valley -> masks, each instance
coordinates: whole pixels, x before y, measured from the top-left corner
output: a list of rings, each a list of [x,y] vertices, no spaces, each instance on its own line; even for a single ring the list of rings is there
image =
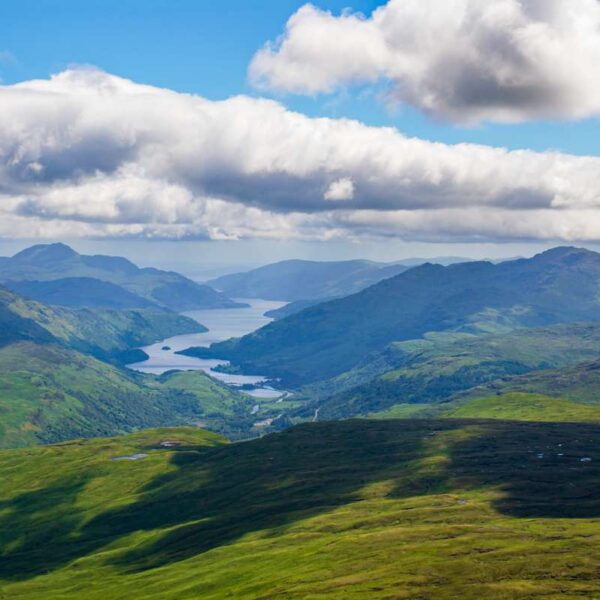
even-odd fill
[[[288,315],[285,300],[232,299],[233,306],[179,311],[158,305],[131,307],[127,294],[117,294],[121,306],[68,305],[62,280],[46,304],[0,287],[0,598],[63,600],[128,595],[140,600],[279,597],[386,598],[584,598],[599,585],[593,551],[600,534],[598,428],[600,424],[600,329],[597,294],[600,284],[600,254],[565,247],[532,258],[498,264],[419,265],[356,293],[334,300],[294,302]],[[466,277],[479,280],[480,290],[464,290]],[[21,290],[42,293],[38,285],[24,280]],[[45,552],[44,539],[52,543],[52,553]],[[86,297],[76,285],[74,299]]]

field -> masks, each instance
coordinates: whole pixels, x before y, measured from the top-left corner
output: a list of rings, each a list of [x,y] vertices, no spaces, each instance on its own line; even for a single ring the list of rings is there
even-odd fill
[[[248,442],[229,444],[216,435],[193,429],[153,430],[119,438],[70,442],[59,445],[0,451],[0,598],[8,600],[142,599],[179,600],[231,598],[377,598],[436,599],[595,598],[600,591],[600,449],[597,444],[600,425],[447,419],[427,420],[352,421],[308,424]],[[137,454],[148,455],[137,460],[112,460]],[[178,444],[164,448],[165,441]]]

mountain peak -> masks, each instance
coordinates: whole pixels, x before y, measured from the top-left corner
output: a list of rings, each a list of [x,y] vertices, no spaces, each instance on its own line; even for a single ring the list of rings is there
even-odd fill
[[[531,260],[546,262],[571,262],[581,260],[587,258],[596,258],[600,259],[600,255],[596,252],[583,248],[571,246],[560,246],[545,251],[534,256]]]
[[[67,245],[62,243],[53,243],[51,244],[43,244],[35,245],[21,251],[13,256],[13,260],[23,262],[51,262],[64,260],[78,256],[77,252]]]

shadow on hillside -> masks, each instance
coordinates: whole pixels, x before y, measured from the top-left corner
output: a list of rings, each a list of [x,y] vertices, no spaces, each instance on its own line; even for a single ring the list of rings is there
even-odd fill
[[[364,486],[380,481],[393,481],[392,497],[404,498],[431,493],[461,491],[490,486],[503,491],[494,508],[513,517],[600,517],[600,496],[592,494],[600,484],[600,426],[588,425],[445,421],[352,421],[306,425],[258,440],[206,450],[181,449],[171,459],[178,469],[152,481],[140,493],[136,503],[104,512],[82,526],[75,508],[76,497],[86,481],[61,483],[52,490],[23,495],[0,507],[0,533],[13,528],[12,544],[0,561],[0,578],[25,579],[69,563],[132,532],[171,528],[156,542],[141,545],[119,556],[116,563],[125,570],[143,570],[183,560],[237,540],[248,533],[282,529],[299,520],[328,511],[358,499]],[[419,461],[425,456],[438,454],[449,457],[449,462]],[[58,513],[58,520],[46,518]]]

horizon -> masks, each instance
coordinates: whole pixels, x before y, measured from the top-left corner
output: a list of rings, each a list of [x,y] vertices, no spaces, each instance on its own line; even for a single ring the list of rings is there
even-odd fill
[[[64,246],[82,255],[95,255],[121,257],[128,259],[138,267],[143,268],[151,267],[169,271],[175,271],[196,281],[203,282],[226,275],[250,271],[262,267],[282,262],[297,260],[303,260],[311,262],[340,262],[362,260],[382,264],[394,264],[406,261],[417,261],[430,262],[450,260],[454,264],[463,261],[501,262],[531,258],[548,251],[560,248],[570,248],[600,252],[600,247],[593,247],[582,245],[559,244],[541,248],[528,255],[507,255],[495,257],[482,256],[480,257],[453,255],[423,256],[409,255],[391,260],[373,260],[358,256],[357,257],[328,260],[316,258],[306,258],[292,257],[259,263],[250,263],[236,262],[235,258],[229,263],[202,263],[198,265],[192,265],[169,259],[157,262],[141,253],[136,260],[136,253],[110,254],[110,244],[107,251],[94,251],[93,246],[89,246],[76,242],[67,243],[58,241],[42,242],[37,241],[32,243],[18,242],[16,248],[6,255],[0,252],[0,258],[11,258],[23,251],[36,246]]]
[[[391,1],[356,0],[349,9],[342,0],[265,2],[261,13],[237,0],[226,9],[184,0],[180,4],[59,0],[45,3],[7,1],[0,8],[0,105],[3,115],[0,152],[7,160],[0,182],[0,255],[33,242],[65,241],[80,248],[121,255],[191,272],[261,265],[280,259],[397,261],[409,257],[463,256],[472,259],[530,255],[552,246],[570,244],[594,247],[600,244],[598,126],[600,95],[595,86],[600,45],[592,30],[600,21],[597,3],[578,0],[576,12],[564,1],[480,5],[460,0],[457,14]],[[319,41],[324,31],[340,36],[346,51]],[[410,37],[412,30],[439,37],[439,48]],[[561,57],[572,51],[580,59],[580,70],[567,69]],[[369,51],[363,56],[353,52],[357,38]],[[468,62],[485,49],[491,60]],[[536,61],[528,57],[533,43]]]

